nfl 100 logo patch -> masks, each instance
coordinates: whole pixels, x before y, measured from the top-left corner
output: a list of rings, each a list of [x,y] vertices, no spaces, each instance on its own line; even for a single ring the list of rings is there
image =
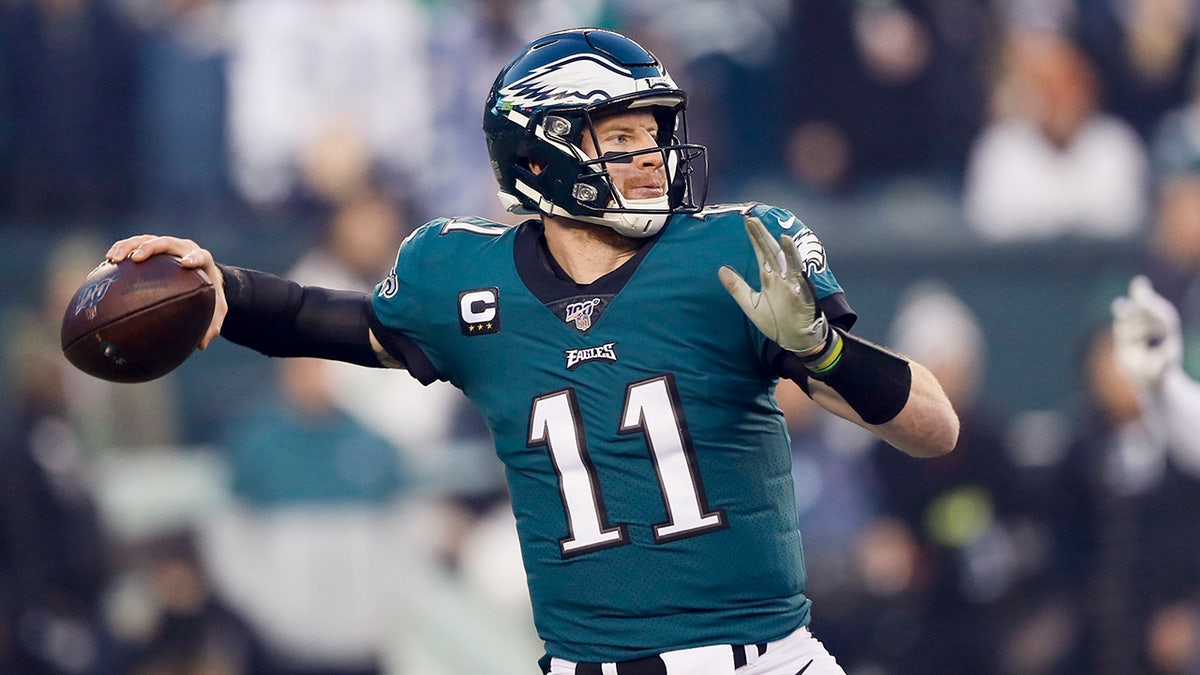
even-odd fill
[[[600,298],[592,298],[587,300],[574,302],[567,305],[565,310],[564,321],[567,323],[574,323],[576,329],[585,332],[591,328],[593,321],[593,314],[596,308],[601,302]]]

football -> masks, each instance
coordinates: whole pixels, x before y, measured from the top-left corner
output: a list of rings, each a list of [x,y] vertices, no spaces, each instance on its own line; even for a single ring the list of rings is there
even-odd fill
[[[155,255],[139,263],[128,259],[117,263],[106,261],[90,272],[66,308],[61,327],[61,344],[64,355],[74,366],[95,377],[114,382],[145,382],[162,376],[176,368],[195,350],[210,324],[215,304],[214,286],[203,271],[183,267],[176,256]]]

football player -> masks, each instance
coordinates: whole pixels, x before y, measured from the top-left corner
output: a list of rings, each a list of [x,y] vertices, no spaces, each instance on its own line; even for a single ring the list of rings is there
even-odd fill
[[[785,209],[759,204],[705,205],[706,149],[686,139],[685,96],[655,56],[622,34],[583,28],[547,35],[528,44],[499,74],[484,106],[483,128],[504,204],[531,217],[515,227],[472,217],[439,218],[425,225],[401,243],[394,268],[370,295],[306,287],[268,274],[214,262],[210,252],[185,239],[144,235],[114,243],[108,258],[140,260],[165,251],[209,272],[222,292],[204,345],[219,335],[271,356],[309,356],[404,369],[423,382],[445,379],[462,389],[484,413],[506,472],[538,632],[546,644],[541,670],[554,674],[823,674],[843,671],[809,630],[810,606],[790,474],[789,440],[772,392],[779,377],[793,378],[817,402],[917,458],[944,455],[955,447],[959,420],[928,369],[848,333],[856,318],[815,234]]]

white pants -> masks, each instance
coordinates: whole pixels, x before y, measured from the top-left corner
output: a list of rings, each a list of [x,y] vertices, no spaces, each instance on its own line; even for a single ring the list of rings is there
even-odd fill
[[[636,662],[599,664],[599,671],[594,664],[580,664],[556,658],[551,658],[549,675],[584,675],[597,672],[603,675],[638,675],[653,673],[673,675],[845,675],[844,671],[820,641],[813,637],[806,627],[801,627],[786,637],[766,644],[762,652],[757,645],[717,645],[666,652],[660,655],[661,664],[646,664],[644,659]]]

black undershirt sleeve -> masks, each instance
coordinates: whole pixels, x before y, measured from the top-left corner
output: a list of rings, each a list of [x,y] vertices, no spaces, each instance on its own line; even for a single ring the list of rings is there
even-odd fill
[[[229,311],[220,334],[230,341],[272,357],[311,357],[342,361],[369,367],[383,367],[370,342],[371,295],[359,292],[339,291],[303,285],[267,273],[225,265],[221,265]]]

